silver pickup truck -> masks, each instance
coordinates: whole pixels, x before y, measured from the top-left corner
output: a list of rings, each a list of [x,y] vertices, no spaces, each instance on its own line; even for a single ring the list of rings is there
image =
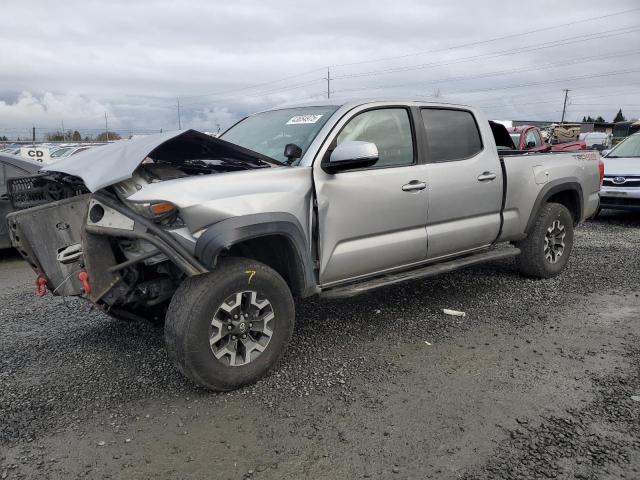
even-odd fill
[[[190,129],[113,143],[57,162],[35,176],[9,180],[9,197],[18,211],[7,217],[13,243],[37,273],[37,294],[79,295],[115,317],[132,319],[142,317],[164,320],[167,352],[182,373],[207,389],[228,390],[256,381],[278,362],[294,330],[294,296],[348,297],[407,280],[424,278],[483,262],[514,257],[522,274],[543,279],[559,274],[566,266],[572,249],[574,227],[597,211],[603,168],[598,152],[528,153],[516,151],[504,126],[486,120],[479,111],[469,106],[406,101],[330,103],[269,110],[246,117],[217,139]]]

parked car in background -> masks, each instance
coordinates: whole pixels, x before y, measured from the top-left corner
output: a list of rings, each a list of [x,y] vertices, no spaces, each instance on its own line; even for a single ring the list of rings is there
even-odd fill
[[[88,145],[86,146],[80,146],[64,147],[60,149],[55,151],[51,156],[51,160],[56,160],[72,156],[83,151],[87,150],[93,146]]]
[[[192,130],[165,133],[119,142],[49,164],[40,176],[11,181],[9,193],[15,205],[26,207],[8,216],[12,240],[37,273],[38,293],[81,297],[112,315],[128,318],[155,315],[158,320],[166,313],[165,340],[169,356],[184,374],[207,389],[228,390],[256,381],[276,365],[293,333],[296,296],[348,297],[411,279],[420,279],[493,260],[516,258],[520,271],[529,277],[550,278],[563,272],[572,250],[574,227],[597,211],[602,170],[598,152],[539,153],[499,150],[498,146],[514,147],[504,126],[488,122],[479,110],[466,106],[412,101],[343,103],[335,101],[267,111],[246,117],[217,138]],[[39,197],[42,190],[65,193],[60,200],[48,203]]]
[[[627,137],[639,132],[640,132],[640,120],[634,120],[628,121],[618,122],[614,124],[613,133],[612,144],[615,145],[619,143]]]
[[[10,146],[12,147],[7,147],[0,150],[0,153],[4,153],[14,155],[19,155],[20,153],[20,146]]]
[[[34,161],[26,160],[16,156],[8,154],[0,153],[0,249],[11,247],[6,220],[6,215],[13,211],[7,193],[6,181],[10,178],[21,177],[37,172],[43,165]]]
[[[512,139],[514,144],[518,150],[536,152],[561,151],[567,151],[586,150],[586,144],[582,141],[576,141],[563,143],[551,144],[546,141],[540,129],[534,126],[519,126],[517,127],[511,127],[507,129]]]
[[[65,147],[60,147],[58,148],[50,154],[50,156],[52,160],[61,158],[65,157],[67,152],[69,152],[75,148],[76,147],[70,146],[63,146]]]
[[[605,175],[602,188],[600,193],[601,209],[635,210],[640,211],[640,132],[628,137],[603,156],[605,167]]]
[[[587,149],[591,149],[601,151],[611,148],[612,135],[602,132],[589,132],[585,133],[581,133],[579,139],[585,142]]]

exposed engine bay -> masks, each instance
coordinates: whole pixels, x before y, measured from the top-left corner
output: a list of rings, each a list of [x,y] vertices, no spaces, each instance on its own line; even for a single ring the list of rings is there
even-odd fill
[[[182,161],[178,164],[162,160],[158,161],[148,157],[133,173],[130,179],[121,181],[111,187],[118,196],[124,199],[149,184],[198,175],[205,175],[268,167],[268,165],[257,166],[229,159],[202,159]],[[8,179],[7,184],[8,195],[14,209],[21,210],[89,193],[88,189],[80,178],[62,173],[45,171],[28,177]]]

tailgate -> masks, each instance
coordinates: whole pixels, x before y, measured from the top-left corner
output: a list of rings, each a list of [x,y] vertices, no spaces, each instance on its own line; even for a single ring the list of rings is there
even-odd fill
[[[83,290],[77,274],[82,269],[81,242],[81,235],[87,213],[90,195],[86,194],[12,213],[7,216],[12,243],[35,270],[47,279],[49,288],[59,295],[83,295]],[[72,254],[77,250],[78,255]]]

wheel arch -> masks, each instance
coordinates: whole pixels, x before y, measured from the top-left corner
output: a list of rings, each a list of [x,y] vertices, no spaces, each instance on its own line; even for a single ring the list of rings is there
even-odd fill
[[[539,193],[534,203],[526,228],[525,232],[529,234],[535,223],[537,217],[542,207],[548,203],[558,203],[564,205],[570,212],[576,225],[582,220],[584,199],[581,185],[576,177],[568,179],[561,179],[550,182],[543,187]]]
[[[266,264],[278,272],[286,281],[294,295],[303,297],[316,293],[317,285],[313,263],[309,253],[308,241],[300,223],[294,215],[284,212],[273,212],[234,217],[224,220],[209,227],[196,241],[195,256],[205,265],[211,268],[215,267],[220,258],[226,256],[236,256],[250,258]]]

